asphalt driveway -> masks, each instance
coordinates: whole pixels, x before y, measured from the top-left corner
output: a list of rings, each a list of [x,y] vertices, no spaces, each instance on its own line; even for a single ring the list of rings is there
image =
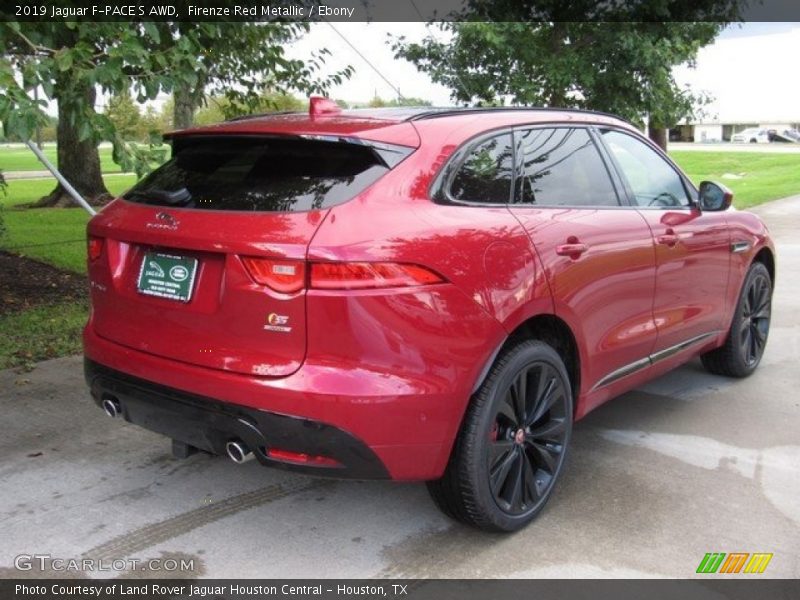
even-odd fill
[[[0,577],[42,576],[151,576],[155,569],[185,562],[193,570],[156,573],[161,576],[253,577],[688,577],[707,552],[765,552],[775,554],[762,577],[800,578],[800,236],[800,196],[760,207],[778,242],[778,280],[770,341],[760,369],[748,380],[734,381],[709,375],[695,362],[600,408],[576,425],[567,473],[546,510],[532,526],[513,536],[487,535],[450,522],[434,508],[423,485],[326,481],[263,468],[252,462],[239,467],[222,458],[197,455],[183,461],[172,459],[168,440],[103,415],[88,398],[78,357],[40,363],[31,373],[0,372]],[[47,555],[56,559],[126,561],[122,572],[63,572],[46,559],[15,558],[21,555]]]

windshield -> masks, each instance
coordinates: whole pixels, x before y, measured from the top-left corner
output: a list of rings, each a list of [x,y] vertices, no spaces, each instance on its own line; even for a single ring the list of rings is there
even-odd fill
[[[215,210],[273,212],[293,212],[324,208],[347,201],[362,191],[389,170],[377,152],[367,145],[291,138],[205,136],[201,138],[177,138],[172,158],[137,184],[123,196],[126,200],[153,205]]]

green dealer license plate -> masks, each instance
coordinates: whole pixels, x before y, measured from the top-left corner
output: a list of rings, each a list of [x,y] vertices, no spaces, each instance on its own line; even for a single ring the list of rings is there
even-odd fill
[[[143,294],[185,302],[190,300],[198,264],[197,259],[152,252],[146,252],[141,267],[138,283],[138,291]]]

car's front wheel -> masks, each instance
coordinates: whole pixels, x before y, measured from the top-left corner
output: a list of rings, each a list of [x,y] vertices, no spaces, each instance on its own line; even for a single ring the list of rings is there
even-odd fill
[[[427,484],[435,503],[449,516],[484,530],[510,532],[524,527],[541,511],[550,497],[563,468],[572,428],[572,391],[563,361],[552,347],[540,341],[530,340],[517,344],[500,355],[470,404],[443,479]]]
[[[772,283],[769,271],[762,263],[756,262],[750,268],[743,284],[729,333],[723,346],[701,356],[702,362],[706,369],[715,374],[736,377],[744,377],[750,375],[761,361],[768,337],[771,315]]]

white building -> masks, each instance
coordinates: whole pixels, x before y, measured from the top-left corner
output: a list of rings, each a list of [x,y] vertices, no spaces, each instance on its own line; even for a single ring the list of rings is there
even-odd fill
[[[672,135],[678,137],[683,141],[692,141],[700,143],[710,143],[726,141],[730,141],[732,135],[749,128],[756,128],[769,130],[782,131],[789,129],[800,130],[800,117],[793,119],[774,119],[770,120],[748,119],[730,120],[726,122],[719,121],[715,122],[698,122],[676,128],[679,133]]]
[[[771,130],[800,129],[800,79],[797,68],[797,61],[800,56],[800,25],[796,23],[777,23],[773,24],[749,24],[740,29],[734,26],[721,35],[713,44],[699,51],[696,69],[682,67],[675,70],[676,81],[688,86],[695,92],[705,91],[713,101],[702,109],[702,114],[696,121],[674,129],[671,138],[699,142],[716,142],[730,140],[731,135],[748,128],[755,127]]]

